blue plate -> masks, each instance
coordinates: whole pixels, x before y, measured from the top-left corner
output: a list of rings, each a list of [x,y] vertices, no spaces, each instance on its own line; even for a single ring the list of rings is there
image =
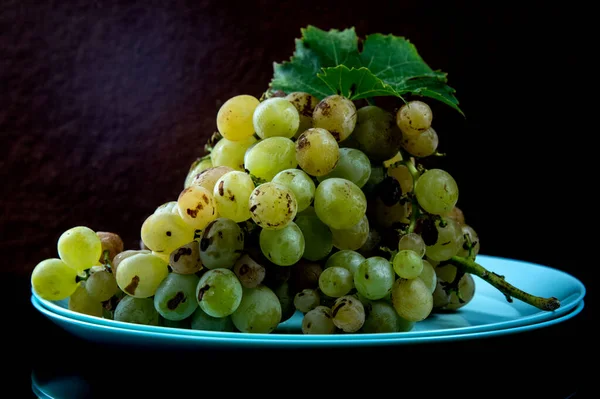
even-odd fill
[[[133,324],[95,317],[71,311],[67,307],[67,300],[55,302],[45,300],[33,293],[36,303],[55,314],[92,325],[110,327],[115,330],[133,330],[161,334],[172,334],[223,339],[274,340],[321,340],[326,341],[355,340],[406,339],[431,336],[454,335],[498,330],[536,324],[563,316],[578,306],[585,295],[585,286],[573,276],[559,270],[526,262],[482,255],[477,255],[477,261],[489,270],[505,276],[508,282],[532,294],[545,297],[556,296],[562,305],[554,312],[542,311],[517,299],[510,303],[497,289],[475,276],[476,292],[472,302],[454,313],[433,314],[425,320],[416,324],[412,331],[400,333],[370,334],[301,335],[302,314],[297,313],[289,320],[281,324],[275,332],[270,334],[254,334],[234,332],[215,332]]]

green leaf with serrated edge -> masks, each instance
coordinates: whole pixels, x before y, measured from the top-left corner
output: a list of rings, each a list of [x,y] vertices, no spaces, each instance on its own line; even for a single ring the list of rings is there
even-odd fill
[[[332,68],[325,68],[323,73],[317,75],[323,80],[331,90],[352,100],[378,96],[396,96],[398,95],[394,89],[381,80],[375,77],[369,69],[362,67],[357,69],[355,68],[350,69],[343,65]]]

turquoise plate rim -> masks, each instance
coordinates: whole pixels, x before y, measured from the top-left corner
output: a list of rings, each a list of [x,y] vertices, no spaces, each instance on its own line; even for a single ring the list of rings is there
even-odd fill
[[[581,312],[584,307],[584,300],[580,301],[574,310],[558,317],[538,323],[500,329],[458,334],[454,334],[414,337],[388,337],[376,339],[364,339],[364,335],[354,335],[355,339],[339,339],[335,340],[315,339],[309,340],[300,338],[304,335],[298,335],[293,339],[278,339],[267,334],[259,334],[253,339],[231,336],[196,336],[173,333],[154,332],[131,329],[123,329],[116,327],[91,323],[74,319],[57,314],[46,308],[32,295],[31,300],[33,306],[49,319],[64,329],[87,340],[100,341],[105,341],[109,338],[132,338],[134,343],[141,345],[150,343],[155,344],[157,340],[167,343],[190,346],[194,344],[214,344],[222,346],[239,347],[299,347],[316,346],[320,347],[329,346],[333,347],[352,346],[369,346],[432,343],[487,338],[530,331],[546,327],[569,320]],[[82,333],[88,330],[95,332],[102,339],[94,339],[92,335]],[[75,328],[79,333],[75,334],[70,328]]]
[[[322,340],[357,339],[379,339],[386,338],[449,335],[508,328],[541,322],[561,316],[576,307],[586,294],[586,289],[582,282],[573,276],[561,270],[529,262],[507,258],[483,255],[478,255],[478,262],[494,261],[537,269],[553,273],[565,283],[572,284],[578,294],[575,299],[571,299],[553,312],[541,311],[532,315],[517,318],[517,319],[472,326],[450,328],[435,330],[413,331],[394,333],[355,334],[324,335],[320,336],[284,333],[257,334],[236,332],[220,332],[174,328],[162,326],[153,326],[134,324],[96,317],[74,312],[55,303],[41,298],[32,290],[33,296],[46,308],[61,315],[93,324],[99,324],[118,328],[140,330],[161,333],[197,336],[222,337],[256,339],[260,337],[266,337],[282,339],[297,339],[301,337],[306,340],[318,339]],[[290,328],[285,325],[291,321],[289,320],[280,325],[277,331],[285,331]],[[488,283],[475,276],[476,284],[488,284]],[[292,317],[298,319],[301,315],[297,314]]]

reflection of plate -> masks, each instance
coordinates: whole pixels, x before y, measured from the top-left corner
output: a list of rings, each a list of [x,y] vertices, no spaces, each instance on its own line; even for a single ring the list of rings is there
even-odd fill
[[[67,301],[51,302],[40,298],[34,293],[35,301],[54,314],[93,325],[112,327],[111,331],[132,330],[162,334],[176,334],[180,336],[207,337],[222,339],[275,340],[316,340],[325,341],[387,339],[409,339],[421,337],[483,332],[534,324],[553,319],[566,314],[577,306],[585,294],[585,288],[581,282],[572,276],[556,269],[515,260],[479,255],[476,260],[489,270],[505,276],[506,280],[517,287],[533,294],[545,297],[556,296],[562,304],[555,312],[542,311],[519,300],[509,303],[498,290],[475,276],[476,290],[474,298],[469,304],[455,313],[433,314],[425,320],[416,324],[414,330],[402,333],[366,334],[302,335],[300,329],[302,314],[297,314],[283,324],[273,334],[260,334],[230,333],[190,330],[132,324],[80,314],[67,309]]]
[[[584,308],[584,301],[580,301],[574,310],[555,318],[541,322],[516,327],[467,333],[423,336],[396,336],[392,338],[392,334],[381,334],[378,339],[364,339],[368,334],[348,336],[344,339],[338,339],[344,335],[334,335],[332,339],[324,339],[320,336],[312,336],[312,339],[305,339],[306,335],[287,335],[284,339],[282,335],[262,334],[256,334],[250,338],[234,333],[224,336],[198,336],[178,334],[174,332],[169,333],[127,329],[99,324],[93,324],[59,315],[42,306],[32,295],[31,300],[33,305],[43,314],[59,326],[71,333],[84,339],[104,343],[124,345],[145,346],[151,348],[164,347],[169,348],[257,348],[332,347],[351,347],[431,343],[483,338],[529,331],[548,326],[567,320],[578,314]]]

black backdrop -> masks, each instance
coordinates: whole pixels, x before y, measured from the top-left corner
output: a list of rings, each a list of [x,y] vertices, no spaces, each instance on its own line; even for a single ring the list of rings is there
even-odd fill
[[[353,5],[348,2],[282,2],[174,1],[170,2],[118,1],[1,1],[0,6],[0,178],[3,187],[0,199],[0,252],[4,254],[2,273],[15,303],[29,310],[28,275],[38,261],[56,254],[56,240],[63,230],[76,225],[117,232],[130,248],[138,246],[141,222],[159,204],[177,198],[190,163],[200,154],[205,140],[215,128],[215,115],[221,102],[239,93],[262,94],[272,75],[272,62],[288,59],[302,27],[312,24],[323,29],[355,27],[360,36],[375,32],[390,33],[410,38],[430,67],[448,72],[450,86],[455,88],[466,118],[443,106],[435,106],[434,125],[440,136],[445,168],[453,174],[460,187],[459,205],[481,237],[482,253],[536,262],[567,271],[588,284],[593,266],[577,229],[586,224],[579,207],[587,198],[584,190],[569,198],[572,183],[584,169],[586,139],[578,136],[586,133],[588,114],[579,115],[582,89],[589,78],[584,62],[587,57],[584,10],[573,5],[552,7],[543,2],[499,3],[452,1],[444,2],[422,1],[369,2]],[[33,314],[16,311],[25,332],[41,323],[49,329],[51,325]],[[588,307],[569,331],[583,329],[593,293],[588,295]],[[560,394],[578,390],[579,380]],[[564,349],[562,361],[570,361],[571,350]],[[553,345],[555,335],[543,336]]]

